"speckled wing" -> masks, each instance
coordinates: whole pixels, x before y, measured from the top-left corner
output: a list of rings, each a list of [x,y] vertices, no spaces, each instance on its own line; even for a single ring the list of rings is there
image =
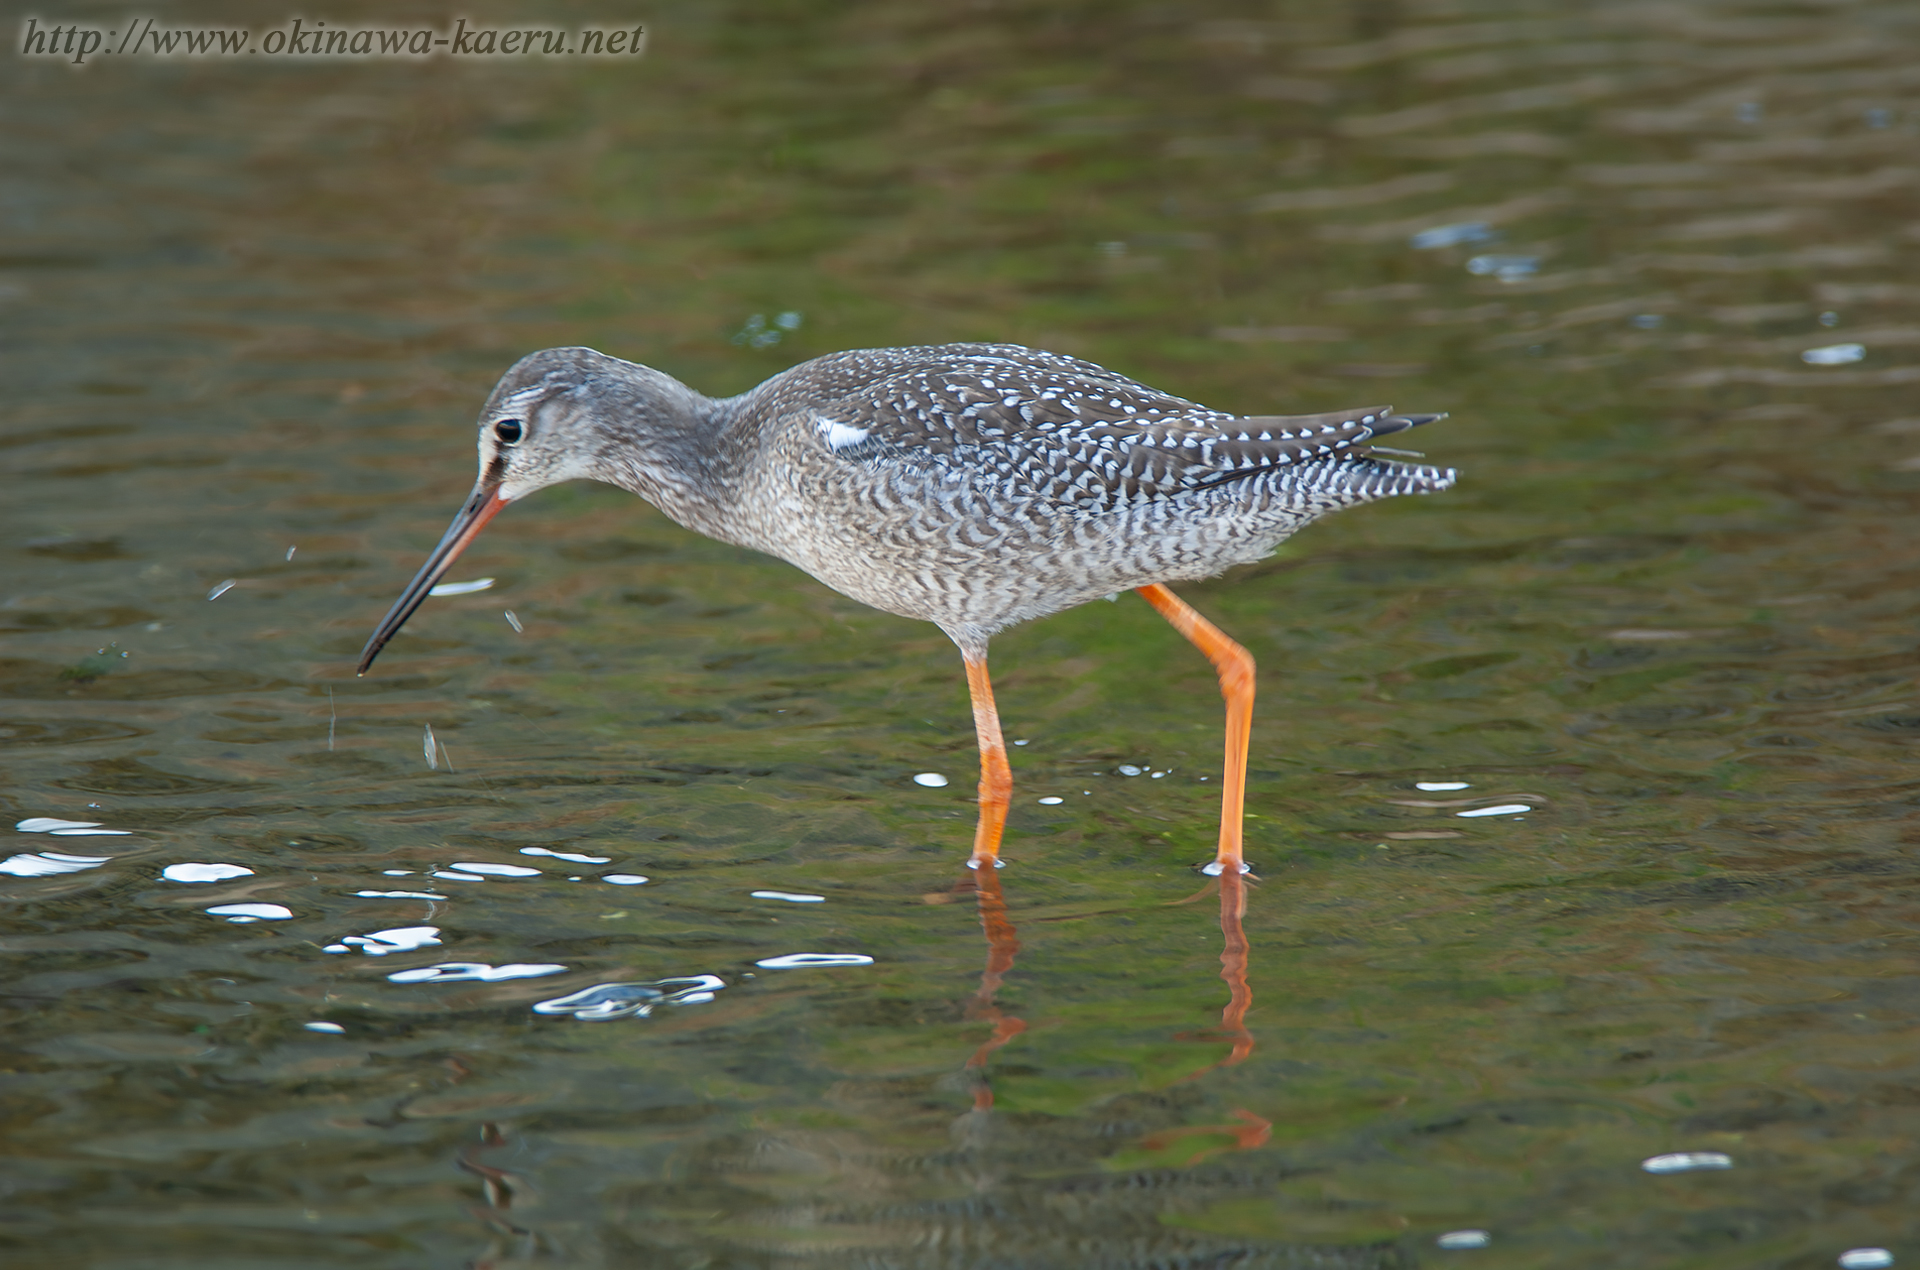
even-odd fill
[[[899,367],[813,412],[820,443],[835,457],[850,463],[959,470],[1005,487],[1010,497],[1111,507],[1136,500],[1161,498],[1364,454],[1364,442],[1438,417],[1393,415],[1387,406],[1301,416],[1234,416],[1156,391],[1086,362],[1007,346],[960,346],[983,352],[963,359],[929,360],[923,369]]]

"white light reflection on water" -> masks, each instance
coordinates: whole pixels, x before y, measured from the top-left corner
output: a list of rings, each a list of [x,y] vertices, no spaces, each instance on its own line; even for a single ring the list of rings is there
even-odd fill
[[[1865,347],[1859,343],[1844,343],[1807,349],[1800,354],[1802,361],[1814,365],[1843,365],[1863,360],[1866,352]]]
[[[442,901],[450,897],[433,892],[402,890],[374,890],[368,889],[354,892],[355,897],[370,898],[400,898]]]
[[[779,900],[796,903],[818,903],[826,901],[824,896],[798,893],[790,893],[773,890],[758,890],[750,892],[752,898]]]
[[[1467,810],[1455,813],[1460,818],[1475,818],[1505,815],[1515,815],[1529,812],[1533,809],[1530,805],[1513,803]]]
[[[475,862],[458,862],[448,867],[468,873],[514,877],[541,876],[542,870],[522,865]]]
[[[648,876],[631,874],[616,874],[603,875],[601,880],[607,883],[624,886],[634,886],[646,884],[649,880]]]
[[[1438,1247],[1448,1249],[1464,1249],[1486,1247],[1490,1242],[1490,1235],[1486,1230],[1469,1229],[1443,1233],[1435,1241]]]
[[[210,914],[223,917],[230,923],[241,924],[267,920],[290,920],[294,915],[291,909],[282,905],[266,903],[237,903],[210,907],[205,911]]]
[[[874,960],[870,955],[850,954],[796,953],[755,961],[755,965],[763,968],[778,969],[860,965],[873,964]]]
[[[1420,791],[1433,792],[1454,791],[1466,789],[1471,787],[1469,782],[1457,781],[1423,781],[1415,783],[1415,788]]]
[[[518,963],[495,966],[484,963],[443,963],[438,965],[396,972],[387,976],[389,981],[397,983],[472,981],[496,981],[540,977],[561,973],[568,969],[564,965],[544,963]]]
[[[1883,1248],[1872,1247],[1852,1249],[1844,1252],[1837,1258],[1837,1264],[1845,1270],[1881,1270],[1894,1264],[1895,1259],[1890,1250]]]
[[[166,866],[160,875],[167,880],[179,883],[212,883],[230,878],[253,875],[255,871],[247,867],[223,863],[192,863],[184,862]]]
[[[1500,235],[1484,222],[1472,221],[1440,226],[1414,233],[1409,240],[1409,246],[1417,250],[1433,250],[1457,245],[1487,242],[1497,239]]]
[[[1478,276],[1491,275],[1501,282],[1515,282],[1530,276],[1538,270],[1539,258],[1534,256],[1518,255],[1482,255],[1473,258],[1467,262],[1467,271]]]
[[[563,852],[541,847],[524,847],[519,850],[522,855],[544,856],[577,863],[596,864],[610,862],[611,858],[585,854]]]
[[[71,855],[55,852],[17,854],[0,863],[0,873],[23,877],[40,877],[84,871],[108,863],[113,857],[95,857]]]
[[[1716,1152],[1681,1152],[1657,1155],[1644,1160],[1641,1165],[1644,1171],[1654,1174],[1667,1174],[1693,1171],[1730,1169],[1733,1163],[1728,1155]]]
[[[371,932],[366,936],[347,936],[337,944],[328,946],[328,952],[338,948],[343,951],[350,946],[357,945],[369,956],[382,956],[441,944],[441,928],[434,926],[416,926]]]
[[[102,827],[101,822],[72,821],[49,817],[35,817],[16,822],[16,831],[31,833],[48,833],[54,836],[126,836],[133,832]]]
[[[303,1024],[304,1029],[315,1032],[333,1034],[343,1034],[346,1030],[343,1026],[336,1023],[321,1021],[316,1021]]]
[[[717,975],[700,975],[662,979],[658,981],[602,984],[563,997],[537,1003],[532,1008],[534,1012],[545,1015],[569,1015],[580,1021],[606,1021],[629,1017],[647,1017],[659,1006],[699,1004],[712,1001],[726,985]]]
[[[913,776],[914,783],[923,787],[938,788],[947,786],[949,782],[947,777],[939,773],[923,772]]]

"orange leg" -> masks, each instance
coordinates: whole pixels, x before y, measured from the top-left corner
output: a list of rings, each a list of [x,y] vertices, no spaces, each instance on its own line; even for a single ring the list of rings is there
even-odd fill
[[[974,848],[968,863],[970,868],[999,867],[998,853],[1010,804],[1012,780],[1008,757],[994,701],[985,656],[964,655],[981,760],[981,773],[979,785],[979,809]]]
[[[1226,706],[1225,760],[1219,845],[1215,862],[1204,871],[1212,874],[1245,873],[1242,840],[1246,773],[1254,694],[1254,661],[1248,652],[1162,585],[1152,584],[1138,588],[1138,593],[1179,631],[1208,657],[1216,669]]]

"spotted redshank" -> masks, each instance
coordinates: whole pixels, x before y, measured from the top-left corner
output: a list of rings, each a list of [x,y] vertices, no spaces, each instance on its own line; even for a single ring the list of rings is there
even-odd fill
[[[790,561],[832,588],[878,609],[938,624],[963,653],[982,763],[972,868],[996,866],[1013,784],[986,664],[989,637],[1008,626],[1132,588],[1213,662],[1227,707],[1220,841],[1207,873],[1243,872],[1242,815],[1254,685],[1252,656],[1166,587],[1260,559],[1301,526],[1331,511],[1393,495],[1435,492],[1454,483],[1454,471],[1377,458],[1366,443],[1442,416],[1395,414],[1383,406],[1303,416],[1240,416],[1199,406],[1082,360],[1008,344],[953,344],[840,352],[793,367],[739,396],[712,400],[659,371],[584,348],[545,349],[514,364],[491,393],[479,418],[479,481],[445,535],[370,638],[357,668],[363,673],[480,530],[507,504],[557,482],[586,478],[611,483],[646,499],[686,528]]]

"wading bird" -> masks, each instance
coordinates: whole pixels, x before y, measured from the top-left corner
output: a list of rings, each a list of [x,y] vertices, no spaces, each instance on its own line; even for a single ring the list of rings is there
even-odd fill
[[[693,531],[783,558],[836,590],[880,610],[936,623],[963,653],[981,756],[978,820],[970,867],[996,867],[1013,784],[986,665],[988,638],[1005,627],[1132,588],[1214,663],[1227,707],[1220,843],[1208,873],[1244,872],[1241,830],[1255,672],[1251,655],[1165,587],[1261,559],[1298,528],[1328,512],[1394,495],[1435,492],[1454,483],[1454,471],[1372,457],[1367,442],[1443,416],[1392,414],[1387,406],[1302,416],[1241,416],[1202,407],[1079,359],[1001,343],[836,352],[791,368],[738,397],[710,399],[662,372],[584,348],[545,349],[514,364],[491,393],[479,418],[479,481],[444,537],[369,639],[357,668],[363,673],[482,528],[509,503],[562,480],[593,479],[628,489]]]

